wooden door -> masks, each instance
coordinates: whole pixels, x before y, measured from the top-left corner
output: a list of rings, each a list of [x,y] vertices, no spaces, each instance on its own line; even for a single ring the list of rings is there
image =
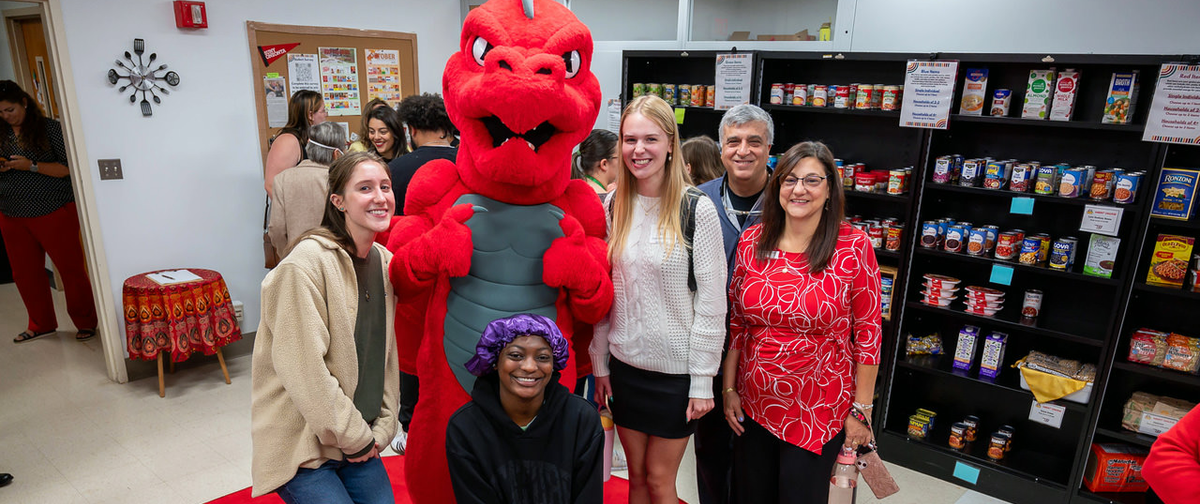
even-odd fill
[[[52,85],[53,81],[53,66],[50,59],[45,39],[43,22],[39,16],[26,18],[14,19],[14,24],[18,27],[24,52],[20,57],[20,63],[24,68],[27,79],[25,90],[37,100],[48,117],[59,118],[59,113],[57,101]]]

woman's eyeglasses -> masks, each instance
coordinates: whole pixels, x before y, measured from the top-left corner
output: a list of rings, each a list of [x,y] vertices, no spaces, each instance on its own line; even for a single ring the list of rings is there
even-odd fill
[[[801,180],[806,188],[819,188],[827,178],[823,176],[811,174],[801,178],[790,175],[783,180],[782,185],[783,188],[794,188]]]

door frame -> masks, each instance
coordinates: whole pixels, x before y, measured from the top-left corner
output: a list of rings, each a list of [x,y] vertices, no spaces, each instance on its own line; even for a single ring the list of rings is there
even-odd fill
[[[57,90],[60,120],[64,130],[66,154],[71,167],[70,177],[75,194],[84,251],[97,311],[99,335],[108,378],[119,383],[127,383],[128,375],[125,360],[125,343],[123,317],[116,304],[113,287],[109,274],[98,213],[98,204],[89,164],[80,113],[80,102],[76,93],[63,20],[61,0],[21,0],[39,5],[30,8],[5,10],[6,17],[9,12],[41,14],[51,67],[55,70],[51,79],[51,91]],[[14,55],[14,67],[18,67],[17,62]]]

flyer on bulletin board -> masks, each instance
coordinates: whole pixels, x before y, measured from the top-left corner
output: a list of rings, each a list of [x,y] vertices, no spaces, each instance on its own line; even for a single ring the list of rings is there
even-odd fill
[[[287,55],[288,61],[288,74],[289,86],[291,94],[295,93],[302,90],[321,91],[320,85],[318,59],[316,54],[290,54]]]
[[[271,73],[264,76],[264,94],[266,105],[268,123],[268,127],[274,128],[286,126],[288,110],[287,108],[288,96],[285,84],[285,79],[276,73]]]
[[[753,68],[751,54],[747,53],[728,53],[717,55],[716,59],[715,84],[715,98],[714,109],[719,110],[727,110],[737,105],[749,103]]]
[[[320,47],[318,51],[321,80],[321,88],[325,106],[329,116],[359,115],[361,111],[359,81],[357,71],[357,50],[353,48]]]
[[[1164,64],[1161,68],[1143,137],[1145,141],[1200,145],[1200,65]]]
[[[900,126],[936,129],[947,129],[957,76],[958,61],[929,61],[909,60],[907,64],[900,121]]]
[[[367,80],[367,95],[368,101],[375,98],[379,98],[387,102],[394,109],[402,99],[401,88],[400,58],[398,50],[372,49],[365,49]]]

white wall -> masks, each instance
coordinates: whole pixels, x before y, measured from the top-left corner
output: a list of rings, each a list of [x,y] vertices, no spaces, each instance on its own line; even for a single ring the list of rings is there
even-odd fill
[[[261,231],[264,197],[254,104],[251,59],[260,57],[249,49],[245,21],[417,32],[420,90],[441,93],[441,74],[447,57],[456,50],[460,21],[458,1],[361,0],[350,7],[319,0],[208,0],[209,29],[190,31],[175,28],[171,1],[162,0],[62,0],[63,20],[86,143],[87,170],[93,180],[115,303],[120,310],[122,282],[128,277],[149,270],[178,267],[213,268],[224,276],[232,297],[245,303],[244,331],[256,331],[260,309],[260,284],[267,271],[262,268]],[[179,72],[182,81],[148,119],[104,78],[118,56],[131,49],[134,37],[146,39],[146,52],[158,52],[158,61]],[[121,158],[125,180],[98,181],[97,159]]]
[[[7,23],[0,22],[0,80],[15,80],[15,74],[14,63],[12,58]],[[37,4],[26,2],[4,1],[0,1],[0,11],[22,9],[33,7],[37,7]]]

